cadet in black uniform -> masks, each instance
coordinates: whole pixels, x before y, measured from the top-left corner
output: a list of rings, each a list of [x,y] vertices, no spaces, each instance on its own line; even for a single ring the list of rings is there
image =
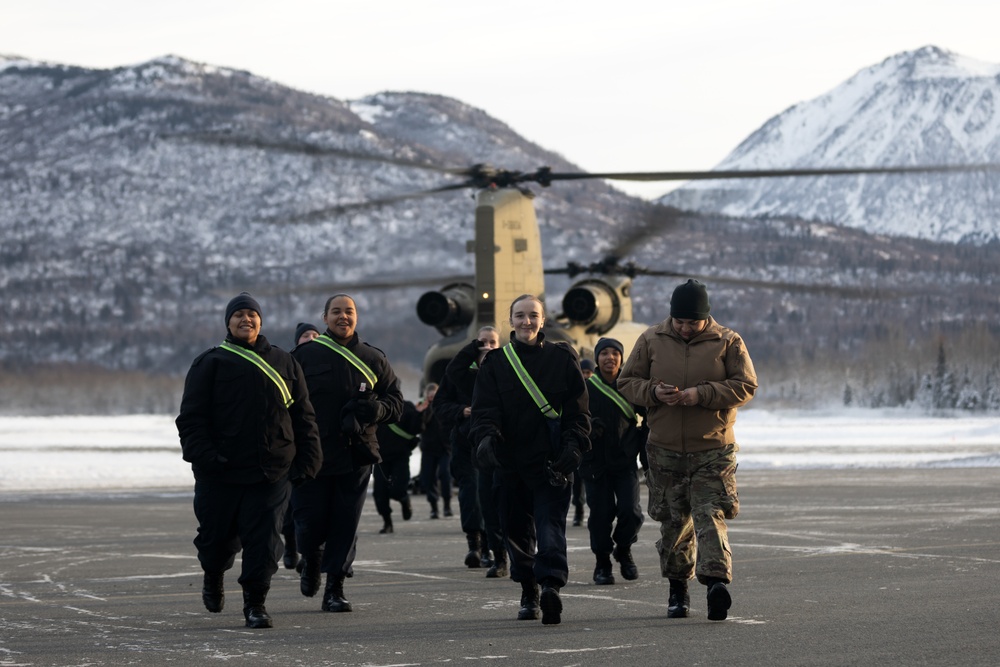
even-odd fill
[[[298,563],[298,557],[292,508],[290,502],[286,511],[282,528],[282,533],[284,540],[283,564],[286,569],[294,569]],[[304,322],[299,322],[296,327],[293,347],[308,341],[319,335],[319,330],[315,325]]]
[[[225,341],[196,358],[187,375],[177,423],[184,460],[191,462],[195,478],[194,509],[199,525],[195,544],[204,574],[202,600],[209,612],[221,612],[224,605],[224,572],[233,566],[236,554],[242,549],[242,572],[238,580],[243,589],[245,623],[250,628],[271,628],[273,623],[265,608],[265,601],[281,550],[280,532],[289,494],[289,481],[298,486],[318,474],[322,457],[314,411],[308,395],[301,367],[288,353],[273,347],[261,333],[261,308],[253,297],[244,291],[227,304],[224,319],[228,330]]]
[[[477,459],[500,469],[496,474],[501,522],[507,537],[511,577],[522,585],[520,620],[537,619],[541,608],[543,625],[560,623],[562,606],[558,590],[567,583],[566,520],[571,494],[570,484],[583,452],[590,448],[588,395],[575,352],[569,346],[547,343],[541,329],[544,324],[543,305],[537,297],[525,294],[511,303],[510,323],[513,328],[509,344],[486,355],[476,382],[472,404],[472,433],[477,445]]]
[[[345,578],[353,575],[358,527],[374,463],[380,461],[376,431],[376,424],[399,421],[403,401],[397,378],[383,352],[363,342],[356,332],[357,314],[355,301],[349,295],[339,294],[326,301],[323,318],[328,328],[322,335],[295,349],[292,353],[302,366],[316,414],[323,450],[323,467],[314,483],[295,489],[292,500],[299,548],[305,560],[300,585],[302,594],[310,598],[318,592],[322,571],[328,574],[321,608],[325,611],[348,612],[353,608],[344,597],[343,586]]]
[[[448,431],[437,416],[434,401],[439,385],[435,383],[429,383],[425,388],[425,396],[423,401],[416,406],[422,414],[422,429],[419,446],[421,454],[420,484],[430,506],[430,519],[440,519],[438,500],[442,502],[442,512],[444,517],[452,517],[451,502],[452,493],[451,460],[451,446]]]
[[[643,519],[639,495],[638,456],[647,439],[648,430],[640,425],[642,418],[635,407],[617,391],[617,380],[623,361],[623,346],[617,339],[601,338],[596,345],[597,372],[588,379],[592,449],[584,454],[579,470],[586,488],[586,501],[590,510],[588,524],[591,548],[596,557],[594,580],[599,585],[615,584],[611,563],[612,555],[619,562],[622,576],[628,581],[638,578],[638,571],[631,553],[631,545],[636,541]]]
[[[450,434],[452,456],[451,469],[458,486],[458,499],[462,529],[467,538],[468,550],[463,563],[470,568],[488,567],[487,578],[505,578],[508,573],[507,559],[492,489],[493,470],[479,468],[475,463],[475,446],[470,437],[472,395],[479,366],[488,351],[499,347],[499,334],[493,326],[481,328],[475,339],[460,350],[446,367],[444,377],[435,398],[435,411]],[[488,556],[493,551],[493,560]]]
[[[382,461],[374,467],[373,496],[377,510],[385,523],[379,534],[389,534],[394,532],[390,500],[395,500],[401,503],[403,520],[408,521],[412,516],[412,506],[408,488],[411,476],[410,469],[411,452],[418,446],[422,423],[421,414],[411,401],[404,401],[401,418],[395,423],[379,423],[377,430],[380,456]]]

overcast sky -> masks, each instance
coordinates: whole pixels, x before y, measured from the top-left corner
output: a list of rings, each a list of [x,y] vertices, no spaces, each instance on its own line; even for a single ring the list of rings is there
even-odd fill
[[[444,94],[481,108],[529,139],[591,171],[709,170],[770,117],[795,104],[825,93],[857,72],[896,53],[932,44],[980,60],[1000,64],[1000,1],[842,0],[835,2],[780,0],[677,2],[672,0],[476,1],[332,0],[173,0],[167,3],[126,0],[0,0],[0,54],[92,67],[111,68],[172,54],[199,62],[245,70],[303,90],[348,100],[388,89]],[[669,189],[664,186],[619,186],[648,196]]]

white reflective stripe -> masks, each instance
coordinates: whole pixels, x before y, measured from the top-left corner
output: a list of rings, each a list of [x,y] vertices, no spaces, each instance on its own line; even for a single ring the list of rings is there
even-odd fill
[[[243,348],[224,340],[219,347],[238,355],[257,366],[278,388],[284,402],[284,406],[287,408],[294,403],[290,390],[284,380],[278,372],[257,354],[254,351]]]
[[[311,341],[323,345],[343,356],[346,360],[358,369],[370,384],[373,390],[377,381],[377,377],[373,370],[368,366],[350,350],[329,338],[326,334],[323,334]]]
[[[503,349],[508,360],[522,384],[525,388],[544,416],[550,419],[558,419],[560,416],[560,412],[553,409],[546,398],[525,368],[516,353],[511,343],[508,343]]]
[[[611,387],[607,385],[594,374],[589,379],[590,383],[594,385],[599,391],[609,398],[620,408],[627,418],[633,420],[637,417],[634,410],[624,397]]]

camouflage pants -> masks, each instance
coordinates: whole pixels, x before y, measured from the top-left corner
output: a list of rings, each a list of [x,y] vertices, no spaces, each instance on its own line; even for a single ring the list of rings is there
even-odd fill
[[[707,584],[707,578],[719,578],[728,583],[732,581],[732,558],[725,519],[735,518],[740,510],[735,476],[737,444],[722,448],[686,454],[647,445],[649,468],[646,478],[649,493],[648,516],[660,523],[661,538],[656,542],[663,577],[686,580],[696,575],[700,583]]]

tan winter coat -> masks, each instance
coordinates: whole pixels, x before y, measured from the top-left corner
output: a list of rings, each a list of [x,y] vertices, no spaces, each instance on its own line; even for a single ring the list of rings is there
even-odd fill
[[[735,444],[734,427],[737,409],[752,398],[757,387],[756,373],[741,336],[710,318],[706,329],[687,342],[672,328],[670,318],[647,329],[638,339],[618,379],[618,390],[633,404],[648,407],[649,443],[654,446],[680,452],[698,452]],[[652,391],[658,380],[682,389],[697,387],[699,398],[698,406],[669,406],[658,401]]]

